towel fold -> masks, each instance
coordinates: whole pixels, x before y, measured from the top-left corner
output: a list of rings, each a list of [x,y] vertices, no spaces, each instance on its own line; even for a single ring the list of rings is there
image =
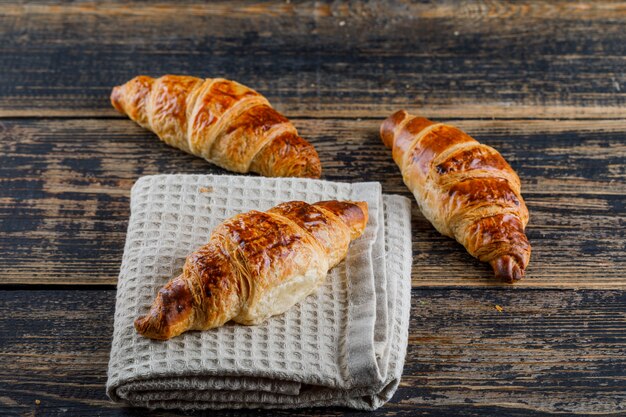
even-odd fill
[[[317,406],[345,406],[366,410],[376,409],[392,397],[400,381],[407,345],[411,284],[410,202],[405,197],[382,195],[379,183],[339,183],[319,180],[207,175],[159,175],[140,178],[131,190],[131,214],[118,284],[113,338],[106,391],[112,400],[149,408],[182,409],[257,408],[293,408]],[[284,313],[256,326],[229,324],[219,328],[200,332],[189,332],[164,342],[146,339],[134,332],[133,319],[147,312],[159,289],[181,270],[187,255],[208,241],[211,231],[221,222],[234,215],[251,210],[266,210],[284,201],[301,200],[311,203],[331,199],[368,201],[370,217],[364,234],[352,243],[346,259],[330,271],[325,283],[318,291]]]

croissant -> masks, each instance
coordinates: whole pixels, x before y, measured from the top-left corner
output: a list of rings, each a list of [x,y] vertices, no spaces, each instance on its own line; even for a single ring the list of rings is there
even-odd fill
[[[441,234],[454,238],[465,247],[471,255],[491,265],[497,278],[510,282],[521,279],[530,258],[531,248],[524,231],[529,219],[529,213],[520,192],[521,183],[518,176],[500,154],[493,148],[480,143],[457,128],[441,123],[435,123],[425,118],[410,115],[402,110],[393,114],[382,123],[380,130],[381,139],[387,147],[392,148],[392,156],[402,172],[404,183],[413,193],[423,214]]]
[[[317,153],[311,144],[299,136],[294,126],[289,120],[272,108],[265,97],[253,90],[236,82],[220,78],[202,79],[189,76],[167,75],[156,79],[146,76],[138,76],[121,86],[114,87],[111,96],[112,105],[120,112],[127,115],[141,126],[152,131],[167,144],[203,158],[223,168],[240,173],[254,172],[265,176],[276,177],[289,176],[319,178],[321,174],[321,164]]]
[[[324,280],[329,270],[346,256],[350,242],[360,236],[365,228],[368,217],[367,202],[323,201],[311,205],[299,200],[281,204],[265,212],[253,211],[235,216],[220,224],[213,232],[208,243],[188,256],[181,275],[173,279],[160,290],[148,314],[134,321],[137,332],[149,338],[165,340],[189,330],[204,330],[221,326],[231,320],[243,324],[259,324],[269,317],[284,312],[313,292]]]

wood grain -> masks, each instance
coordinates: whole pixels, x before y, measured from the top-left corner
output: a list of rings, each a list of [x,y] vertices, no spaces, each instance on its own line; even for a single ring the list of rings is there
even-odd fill
[[[356,416],[399,416],[418,415],[441,416],[519,415],[532,416],[546,411],[582,415],[626,412],[626,383],[622,374],[626,361],[626,295],[623,291],[464,290],[413,289],[409,347],[402,384],[391,403],[374,413],[349,413]],[[127,410],[108,401],[104,392],[115,301],[115,291],[4,291],[0,293],[0,404],[4,415],[69,416],[176,415],[162,412],[154,414],[139,410]],[[319,410],[257,412],[211,412],[211,416],[270,415],[304,415],[343,416],[344,409]],[[496,310],[495,305],[501,306],[503,311]]]
[[[111,87],[139,74],[185,73],[201,76],[225,76],[249,85],[267,96],[319,150],[326,179],[343,181],[380,180],[385,191],[410,197],[388,152],[376,136],[379,122],[399,107],[458,125],[483,142],[498,148],[520,175],[531,218],[527,232],[534,249],[526,280],[514,287],[492,287],[491,272],[451,240],[438,235],[413,204],[413,292],[409,348],[403,381],[393,401],[375,413],[349,412],[355,416],[463,416],[626,415],[626,141],[626,3],[617,1],[326,1],[183,1],[0,1],[0,290],[0,415],[14,416],[173,416],[182,414],[123,408],[108,401],[104,388],[112,332],[116,284],[128,217],[130,186],[141,175],[164,173],[226,173],[222,170],[164,145],[112,109],[108,100]],[[346,409],[210,412],[210,416],[340,416]]]
[[[0,127],[0,260],[0,284],[116,284],[129,212],[129,189],[140,175],[164,173],[227,173],[206,162],[164,145],[153,135],[127,120],[47,120],[21,119],[3,121]],[[532,214],[528,234],[534,249],[527,278],[516,286],[594,288],[626,288],[625,228],[626,208],[626,145],[622,138],[626,129],[626,120],[605,121],[595,124],[584,121],[521,120],[477,121],[451,120],[483,142],[498,148],[522,177],[524,196]],[[345,181],[381,181],[384,192],[411,196],[403,184],[397,168],[377,135],[378,120],[323,120],[295,119],[295,125],[319,150],[326,179]],[[498,285],[488,267],[472,258],[455,242],[438,234],[413,205],[413,285],[418,286],[473,286]]]
[[[185,73],[200,76],[225,76],[255,87],[290,117],[382,117],[399,107],[412,106],[439,117],[494,117],[625,118],[626,76],[623,70],[626,51],[626,32],[623,28],[626,10],[623,3],[603,1],[584,3],[558,1],[523,4],[500,1],[476,2],[334,2],[276,3],[221,2],[184,4],[100,1],[60,4],[55,2],[12,4],[0,4],[0,52],[0,117],[43,116],[115,116],[106,99],[112,86],[139,74]]]

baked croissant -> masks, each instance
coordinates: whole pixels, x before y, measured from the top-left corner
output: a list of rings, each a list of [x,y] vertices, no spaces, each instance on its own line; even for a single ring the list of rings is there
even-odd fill
[[[212,234],[208,243],[188,256],[181,275],[173,279],[160,290],[148,314],[135,320],[135,328],[141,335],[154,339],[168,339],[189,330],[204,330],[221,326],[230,320],[244,324],[258,324],[270,317],[284,312],[313,292],[324,280],[329,270],[341,261],[347,254],[349,243],[361,235],[367,223],[368,211],[366,202],[323,201],[311,205],[299,200],[281,204],[265,212],[253,211],[235,216],[219,225]]]
[[[321,164],[317,153],[311,144],[301,138],[290,121],[271,107],[266,98],[252,89],[233,81],[219,78],[203,79],[187,76],[167,75],[156,79],[146,76],[138,76],[121,86],[115,87],[111,94],[111,102],[118,111],[127,115],[141,126],[154,132],[164,143],[200,157],[221,167],[239,173],[253,172],[270,177],[285,177],[289,176],[319,178],[321,174]]]
[[[465,247],[470,254],[482,261],[490,263],[497,277],[509,282],[521,279],[530,258],[531,248],[524,231],[529,218],[529,213],[520,192],[520,179],[510,166],[496,150],[480,143],[457,128],[420,117],[410,115],[402,110],[393,114],[382,123],[380,132],[383,143],[392,149],[393,158],[401,170],[404,182],[413,193],[423,214],[441,234],[454,238]]]

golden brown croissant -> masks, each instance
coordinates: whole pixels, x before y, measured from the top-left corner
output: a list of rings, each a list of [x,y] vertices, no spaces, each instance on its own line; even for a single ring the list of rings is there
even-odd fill
[[[510,282],[521,279],[530,258],[531,248],[524,231],[529,217],[528,211],[520,192],[521,183],[518,176],[500,154],[494,149],[480,143],[455,127],[431,121],[425,118],[410,115],[402,110],[393,114],[382,123],[380,133],[384,144],[392,149],[393,158],[401,170],[405,184],[413,193],[423,214],[441,234],[454,238],[466,247],[468,252],[482,261],[490,263],[497,277]]]
[[[285,177],[289,176],[319,178],[321,174],[321,164],[317,153],[311,144],[300,137],[292,123],[282,115],[273,109],[265,97],[253,90],[236,82],[218,78],[204,79],[187,76],[167,75],[156,79],[146,76],[138,76],[123,85],[113,88],[110,101],[117,110],[127,115],[141,126],[152,131],[167,144],[203,158],[223,168],[240,173],[252,172],[271,177]]]
[[[297,200],[281,204],[265,212],[253,211],[235,216],[219,225],[212,234],[208,243],[188,256],[181,275],[173,279],[160,290],[148,315],[135,321],[135,329],[146,337],[165,340],[189,330],[204,330],[220,326],[231,320],[244,324],[258,324],[273,315],[282,313],[309,295],[324,281],[329,269],[339,263],[347,254],[349,243],[361,235],[367,223],[368,211],[366,202],[332,201],[319,202],[312,205]]]

